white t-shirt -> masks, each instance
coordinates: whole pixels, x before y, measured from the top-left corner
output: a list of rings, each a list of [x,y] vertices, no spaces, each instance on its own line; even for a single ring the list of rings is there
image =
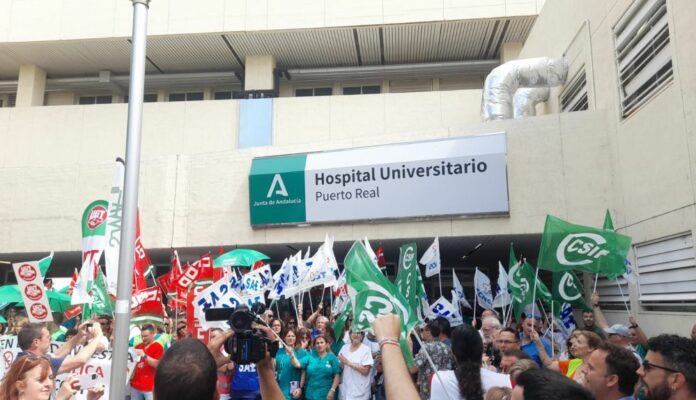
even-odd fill
[[[431,381],[431,399],[438,400],[451,398],[452,400],[461,399],[459,390],[459,386],[454,371],[448,370],[446,371],[438,371],[443,383],[442,385],[434,374]],[[509,375],[498,373],[482,368],[481,369],[481,378],[484,395],[491,387],[506,387],[511,388],[511,383]],[[451,397],[447,397],[449,392]]]
[[[341,383],[339,392],[341,400],[366,400],[370,398],[371,392],[371,374],[363,375],[359,372],[351,367],[345,366],[341,378]],[[364,366],[368,365],[372,366],[374,362],[372,356],[370,348],[362,343],[355,352],[351,352],[351,344],[345,344],[340,351],[338,355],[342,355],[350,362]]]

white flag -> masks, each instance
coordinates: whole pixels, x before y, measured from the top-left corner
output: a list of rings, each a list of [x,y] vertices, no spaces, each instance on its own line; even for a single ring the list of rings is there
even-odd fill
[[[367,237],[366,238],[365,236],[363,245],[372,262],[375,267],[376,268],[381,271],[378,264],[378,258],[376,254],[372,249]]]
[[[299,286],[301,290],[307,290],[315,286],[321,285],[330,286],[335,282],[336,278],[334,271],[338,269],[337,262],[332,247],[334,242],[326,236],[325,241],[319,248],[315,254],[311,259],[311,265]]]
[[[107,291],[115,296],[117,289],[118,271],[121,228],[123,220],[123,192],[125,168],[123,161],[119,158],[116,162],[116,171],[108,200],[109,201],[106,225],[106,241],[104,251],[105,259]]]
[[[311,259],[308,261],[302,259],[301,252],[299,252],[295,255],[290,257],[288,267],[288,282],[283,294],[288,298],[300,292],[300,285],[309,268],[308,269],[307,262],[311,267]]]
[[[478,270],[477,266],[475,273],[474,282],[476,299],[478,304],[482,307],[488,309],[493,309],[493,298],[490,280],[485,274]]]
[[[497,293],[493,303],[494,308],[501,308],[507,306],[511,303],[511,297],[508,290],[508,277],[506,272],[501,262],[499,260],[499,275],[497,281]]]
[[[629,283],[634,284],[639,284],[639,279],[640,277],[638,272],[634,265],[627,259],[625,261],[625,267],[626,271],[623,275],[623,276]]]
[[[430,306],[430,313],[436,317],[441,317],[445,318],[450,322],[451,326],[461,325],[463,322],[462,318],[457,311],[453,305],[444,297],[440,297],[437,301]]]
[[[286,288],[288,284],[290,270],[288,268],[289,262],[287,258],[285,259],[277,272],[273,276],[273,286],[268,296],[269,299],[274,300],[279,300],[284,293]]]
[[[71,305],[84,304],[91,304],[93,299],[91,293],[95,278],[96,270],[99,266],[93,262],[92,258],[88,258],[84,262],[79,272],[78,279],[74,286],[71,298]]]
[[[425,277],[430,277],[440,273],[440,267],[441,265],[440,260],[439,241],[437,236],[431,245],[422,256],[419,262],[425,266]]]
[[[466,299],[464,290],[458,278],[455,273],[454,269],[452,269],[453,279],[452,300],[455,305],[459,302],[465,307],[472,309],[471,305],[470,305]]]

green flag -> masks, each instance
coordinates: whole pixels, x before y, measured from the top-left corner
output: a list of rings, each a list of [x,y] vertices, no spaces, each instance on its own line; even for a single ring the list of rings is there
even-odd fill
[[[412,356],[406,342],[406,334],[412,330],[419,322],[417,315],[403,296],[390,281],[375,268],[361,241],[356,241],[348,252],[344,260],[347,290],[353,309],[353,330],[372,332],[372,323],[379,315],[388,314],[395,314],[400,317],[402,326],[400,345],[408,366],[413,364]]]
[[[338,316],[332,327],[334,334],[337,339],[343,338],[344,333],[345,329],[345,323],[347,320],[349,315],[351,315],[352,307],[350,300],[348,300],[342,312]]]
[[[113,315],[114,310],[113,305],[109,296],[104,275],[100,267],[97,267],[97,274],[92,291],[92,297],[93,299],[92,304],[84,304],[83,309],[83,314],[82,316],[83,320],[88,320],[94,315]]]
[[[624,262],[631,244],[631,238],[611,231],[572,224],[547,214],[544,231],[540,248],[538,264],[540,268],[556,271],[578,270],[593,273],[599,273],[604,275],[621,274],[625,271]]]
[[[583,286],[573,271],[563,271],[561,272],[553,272],[553,294],[553,300],[561,303],[568,303],[577,308],[580,308],[587,311],[591,310],[583,299]]]
[[[417,248],[416,243],[410,243],[400,246],[399,267],[396,279],[394,283],[399,291],[406,299],[411,309],[417,312],[418,319],[422,321],[421,307],[421,303],[420,299],[424,296],[425,292],[421,274],[417,261]]]
[[[613,221],[612,220],[611,215],[608,209],[607,208],[605,215],[604,223],[603,225],[603,229],[607,230],[614,231]]]
[[[52,262],[52,257],[53,259],[54,254],[52,251],[48,256],[38,261],[38,266],[40,270],[42,277],[45,278],[48,270]]]
[[[509,275],[509,286],[511,293],[514,315],[518,321],[526,306],[532,304],[534,296],[546,304],[550,304],[552,298],[551,294],[545,284],[537,279],[534,269],[525,261],[521,263],[517,262],[510,268]],[[536,292],[534,292],[533,282],[536,282]]]

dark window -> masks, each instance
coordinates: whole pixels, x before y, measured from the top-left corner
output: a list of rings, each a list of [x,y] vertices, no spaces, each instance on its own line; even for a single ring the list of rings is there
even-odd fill
[[[143,98],[143,102],[147,103],[150,102],[157,102],[157,94],[153,93],[149,94],[144,94]],[[127,95],[125,96],[124,97],[124,103],[128,103],[129,100],[129,96]]]
[[[109,96],[96,96],[96,104],[111,104],[112,102],[112,96],[108,95]]]
[[[215,92],[214,94],[214,98],[215,100],[219,100],[232,99],[232,92],[230,91],[222,91],[220,92]]]
[[[361,94],[361,87],[357,86],[359,87],[344,87],[343,90],[343,95],[357,95]]]
[[[82,105],[95,104],[96,101],[95,96],[80,96],[78,102],[78,104]]]
[[[188,92],[186,93],[171,93],[169,96],[169,101],[196,101],[203,100],[203,92]]]
[[[313,96],[313,89],[309,88],[311,89],[296,89],[295,93],[296,97],[302,97]]]
[[[328,96],[332,95],[332,88],[330,87],[326,87],[322,88],[315,88],[314,91],[314,96]]]

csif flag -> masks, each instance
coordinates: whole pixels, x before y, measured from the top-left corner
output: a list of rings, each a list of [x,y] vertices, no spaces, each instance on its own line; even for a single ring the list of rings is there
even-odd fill
[[[538,264],[540,268],[555,271],[577,270],[609,276],[621,275],[626,271],[624,262],[631,244],[631,238],[608,230],[595,228],[572,224],[550,215],[547,216],[540,248]]]
[[[395,314],[399,316],[401,321],[401,338],[400,343],[407,365],[413,365],[412,356],[406,340],[406,334],[412,330],[419,322],[416,312],[410,306],[406,299],[388,279],[376,269],[370,257],[361,242],[356,241],[347,253],[344,261],[349,298],[353,307],[353,330],[372,332],[372,323],[379,315],[388,314]]]
[[[552,285],[552,294],[553,300],[563,303],[567,303],[577,308],[580,308],[586,311],[591,311],[591,309],[584,300],[583,295],[583,288],[579,280],[573,271],[561,271],[559,272],[553,272]]]
[[[400,249],[397,277],[394,283],[400,293],[404,296],[408,303],[410,308],[418,313],[418,319],[422,321],[422,298],[424,300],[425,292],[419,266],[416,260],[417,254],[417,247],[416,243],[409,243],[401,246]]]

